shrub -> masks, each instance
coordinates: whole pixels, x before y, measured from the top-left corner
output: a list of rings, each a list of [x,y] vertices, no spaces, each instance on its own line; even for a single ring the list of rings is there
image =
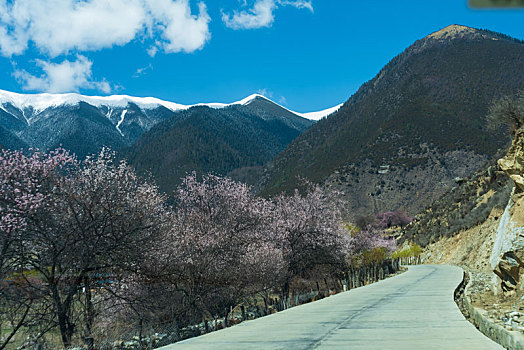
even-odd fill
[[[422,253],[422,249],[419,245],[415,243],[411,243],[409,246],[402,249],[396,251],[392,254],[392,258],[398,258],[415,257],[421,254]]]
[[[505,96],[493,102],[489,108],[488,114],[486,118],[488,127],[492,129],[496,129],[502,125],[510,126],[511,132],[520,128],[524,125],[524,91],[522,91],[513,96]]]

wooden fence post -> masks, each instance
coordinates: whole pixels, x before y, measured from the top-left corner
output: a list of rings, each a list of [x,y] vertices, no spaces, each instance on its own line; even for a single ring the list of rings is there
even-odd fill
[[[242,320],[245,321],[247,319],[245,310],[245,306],[243,305],[241,305]]]

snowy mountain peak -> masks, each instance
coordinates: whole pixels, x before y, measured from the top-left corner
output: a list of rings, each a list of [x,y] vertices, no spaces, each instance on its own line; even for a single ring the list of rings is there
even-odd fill
[[[266,97],[260,94],[253,94],[241,100],[234,104],[247,105],[254,101],[255,99],[260,98],[265,99],[274,103],[274,102],[269,99]]]

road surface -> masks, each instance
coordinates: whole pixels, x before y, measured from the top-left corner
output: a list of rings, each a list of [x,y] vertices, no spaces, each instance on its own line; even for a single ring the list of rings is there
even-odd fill
[[[458,267],[443,265],[410,266],[408,271],[400,275],[363,287],[344,292],[319,301],[295,307],[282,312],[254,320],[248,321],[232,327],[164,347],[163,350],[195,349],[383,349],[502,349],[502,347],[486,337],[464,318],[455,303],[453,297],[454,290],[462,280],[462,270]]]

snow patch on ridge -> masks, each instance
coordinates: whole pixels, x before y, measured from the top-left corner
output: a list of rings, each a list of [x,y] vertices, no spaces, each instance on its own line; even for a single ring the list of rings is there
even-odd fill
[[[49,108],[67,105],[71,106],[83,102],[87,103],[96,107],[104,106],[125,108],[132,102],[141,108],[146,109],[151,109],[163,106],[173,111],[182,109],[186,109],[190,107],[166,101],[151,97],[135,97],[124,95],[100,96],[86,96],[74,93],[60,94],[50,94],[46,93],[38,94],[21,94],[0,90],[0,104],[5,104],[9,103],[21,110],[32,107],[37,113]]]
[[[109,121],[111,121],[111,118],[113,111],[112,107],[107,113],[106,116]]]
[[[341,108],[343,104],[339,104],[339,105],[329,108],[325,110],[315,112],[303,113],[299,113],[293,112],[307,119],[314,120],[318,121],[319,120],[332,114],[336,112]]]
[[[124,136],[123,132],[121,131],[120,126],[123,122],[126,114],[127,113],[127,109],[123,111],[121,115],[120,119],[117,124],[116,127],[116,128],[119,132],[122,135],[120,136]]]

